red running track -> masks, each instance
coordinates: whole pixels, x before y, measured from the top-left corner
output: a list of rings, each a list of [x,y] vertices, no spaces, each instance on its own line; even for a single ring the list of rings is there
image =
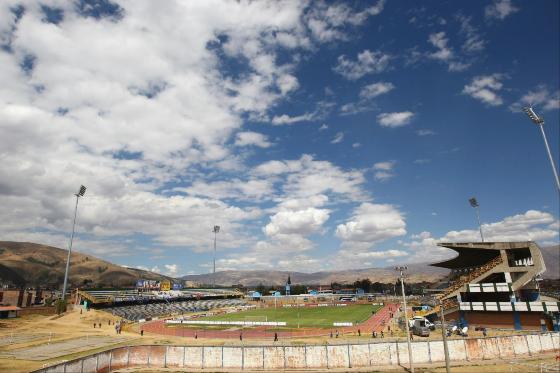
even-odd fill
[[[208,338],[223,339],[240,338],[241,333],[244,338],[273,339],[276,332],[279,338],[293,338],[326,336],[338,330],[340,334],[357,334],[358,330],[365,335],[374,331],[381,332],[389,323],[391,319],[391,315],[395,315],[399,306],[396,304],[387,304],[364,322],[351,327],[342,327],[329,329],[307,328],[302,328],[297,331],[268,331],[266,326],[256,327],[248,329],[226,330],[192,329],[194,328],[169,328],[165,326],[165,320],[160,320],[148,322],[142,325],[141,329],[147,332],[164,335],[195,338]]]

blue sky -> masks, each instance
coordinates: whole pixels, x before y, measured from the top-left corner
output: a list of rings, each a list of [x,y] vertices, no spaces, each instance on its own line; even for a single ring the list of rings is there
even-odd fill
[[[217,269],[278,269],[308,272],[433,261],[451,254],[435,246],[436,242],[479,240],[475,215],[467,200],[476,195],[487,240],[534,240],[544,245],[558,244],[558,196],[540,132],[519,109],[530,104],[546,119],[545,129],[558,165],[559,111],[559,3],[554,1],[503,1],[239,2],[61,1],[6,1],[0,5],[0,102],[0,206],[0,239],[37,242],[67,247],[75,193],[82,183],[89,189],[80,201],[76,249],[124,265],[151,269],[174,276],[211,270],[214,225],[219,225]]]

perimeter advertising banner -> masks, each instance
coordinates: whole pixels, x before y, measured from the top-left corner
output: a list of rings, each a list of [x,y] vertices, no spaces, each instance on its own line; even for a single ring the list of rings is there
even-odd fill
[[[151,280],[138,280],[136,284],[136,287],[140,289],[146,289],[155,290],[159,290],[160,288],[160,283],[159,281]]]

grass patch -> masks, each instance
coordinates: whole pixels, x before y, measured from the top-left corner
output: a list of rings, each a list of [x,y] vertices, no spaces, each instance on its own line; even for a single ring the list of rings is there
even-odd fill
[[[287,328],[293,328],[298,326],[298,321],[300,327],[329,328],[333,326],[333,322],[351,322],[355,324],[362,322],[369,318],[373,312],[377,312],[382,306],[362,305],[349,305],[345,307],[291,307],[285,308],[281,307],[275,308],[257,309],[234,313],[219,315],[197,319],[198,320],[229,321],[255,321],[256,317],[262,318],[268,321],[283,321],[287,323]]]

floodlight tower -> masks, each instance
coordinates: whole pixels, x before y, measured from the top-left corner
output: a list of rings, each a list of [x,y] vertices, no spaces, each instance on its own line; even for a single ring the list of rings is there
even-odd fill
[[[474,197],[473,197],[469,199],[469,201],[470,205],[475,209],[481,237],[482,242],[484,242],[483,232],[482,229],[479,212],[479,205],[477,199]]]
[[[213,266],[213,286],[215,289],[216,285],[216,281],[215,277],[216,269],[216,247],[217,233],[219,232],[220,228],[220,226],[216,225],[213,227],[214,239],[214,247]]]
[[[559,192],[560,192],[560,182],[559,178],[553,158],[544,130],[544,119],[535,113],[532,107],[527,107],[522,109],[533,122],[540,128],[544,141],[545,145],[552,168],[555,179],[556,185]]]
[[[68,253],[65,273],[63,285],[62,300],[65,300],[65,296],[66,294],[69,269],[73,239],[75,232],[75,227],[79,197],[83,197],[86,191],[86,187],[81,184],[79,191],[75,194],[76,198],[76,203],[71,235],[70,240]]]
[[[408,349],[409,360],[410,368],[410,373],[414,373],[413,359],[412,354],[410,335],[410,327],[407,312],[406,297],[405,293],[404,280],[404,273],[408,268],[405,266],[399,266],[394,269],[400,273],[401,286],[402,290],[403,302],[405,320],[406,326],[406,330]]]

